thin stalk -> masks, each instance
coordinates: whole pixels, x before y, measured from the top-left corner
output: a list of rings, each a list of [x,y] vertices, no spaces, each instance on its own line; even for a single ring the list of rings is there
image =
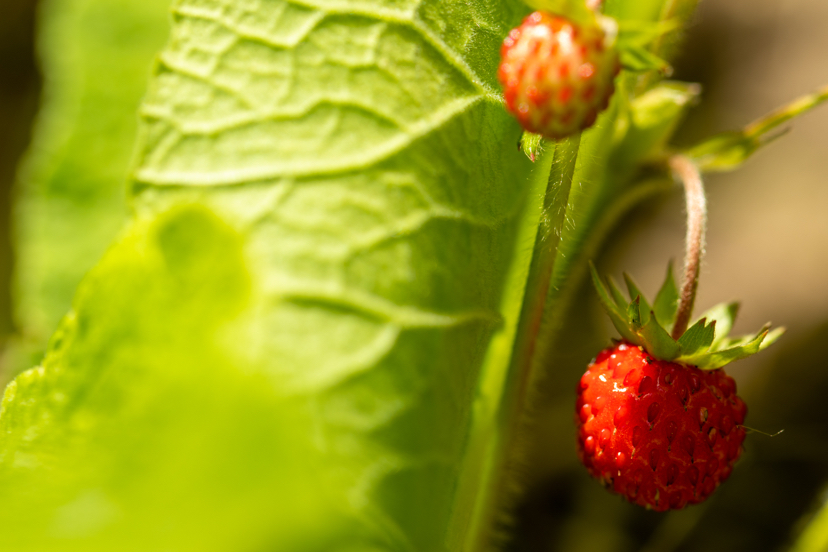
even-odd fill
[[[580,133],[555,144],[554,158],[543,199],[543,204],[532,254],[525,292],[518,321],[515,342],[512,348],[502,399],[497,410],[496,434],[492,436],[493,441],[481,491],[481,510],[475,514],[466,550],[478,551],[490,549],[492,535],[488,532],[496,525],[496,518],[507,503],[511,476],[509,465],[515,450],[519,426],[523,424],[532,382],[537,378],[534,373],[537,344],[552,275],[554,270],[558,248],[566,219],[570,192],[580,144]]]
[[[672,332],[672,337],[677,340],[687,329],[693,309],[698,283],[701,261],[704,252],[707,214],[706,199],[701,175],[696,165],[687,157],[683,155],[676,155],[670,158],[669,164],[675,178],[683,184],[685,192],[687,215],[687,229],[686,234],[684,271],[676,320]]]
[[[517,337],[510,364],[510,376],[520,378],[515,400],[521,403],[525,398],[541,324],[559,245],[566,217],[566,213],[580,140],[580,133],[556,145],[553,164],[550,173],[527,281],[527,291],[524,297],[517,333]],[[501,412],[510,417],[516,410],[510,408],[503,408]]]

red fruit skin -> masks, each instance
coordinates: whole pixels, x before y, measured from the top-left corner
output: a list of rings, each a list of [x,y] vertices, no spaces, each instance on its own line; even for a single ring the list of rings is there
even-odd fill
[[[554,139],[560,139],[592,125],[600,111],[606,108],[614,89],[613,80],[620,68],[617,52],[605,46],[605,32],[598,26],[579,26],[565,18],[542,12],[534,12],[525,18],[520,26],[512,30],[502,45],[498,77],[503,86],[506,106],[526,130]]]
[[[736,394],[735,382],[721,370],[704,371],[676,363],[657,360],[637,346],[622,342],[601,352],[582,377],[578,387],[576,406],[579,457],[591,475],[631,502],[658,511],[682,508],[686,505],[702,502],[730,475],[734,464],[741,454],[745,431],[743,425],[747,406]]]

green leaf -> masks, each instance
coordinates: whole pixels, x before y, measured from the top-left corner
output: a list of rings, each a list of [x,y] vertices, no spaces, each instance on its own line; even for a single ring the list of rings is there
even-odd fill
[[[707,352],[710,348],[713,342],[715,336],[716,322],[715,320],[706,325],[706,318],[701,318],[686,331],[678,340],[681,351],[680,357],[687,362],[691,364],[693,363],[691,359],[696,355]]]
[[[735,169],[745,161],[758,149],[784,134],[786,129],[777,130],[783,124],[795,117],[805,113],[828,99],[828,85],[809,95],[804,96],[777,110],[755,121],[740,131],[727,132],[714,136],[687,150],[686,154],[693,159],[702,171],[708,172],[727,171]]]
[[[654,313],[659,323],[669,332],[672,328],[678,308],[679,298],[679,292],[673,274],[673,267],[672,262],[669,262],[665,280],[656,296],[653,306]]]
[[[489,483],[470,468],[481,456],[466,446],[470,435],[495,430],[530,257],[522,246],[542,214],[536,190],[545,189],[547,173],[531,176],[532,164],[513,146],[520,127],[504,110],[495,78],[499,44],[522,14],[513,2],[433,1],[405,5],[376,1],[338,7],[309,4],[176,1],[171,39],[160,55],[141,113],[142,126],[131,187],[134,217],[118,243],[83,285],[43,367],[23,375],[7,390],[2,417],[0,488],[4,546],[12,550],[63,550],[119,550],[125,541],[135,550],[460,550],[464,541],[488,535],[488,525],[472,526]],[[103,19],[93,32],[108,31]]]

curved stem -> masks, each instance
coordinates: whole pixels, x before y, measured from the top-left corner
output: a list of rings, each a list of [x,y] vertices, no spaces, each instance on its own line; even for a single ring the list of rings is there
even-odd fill
[[[674,176],[682,183],[685,189],[687,216],[687,226],[684,271],[676,320],[672,332],[672,337],[677,340],[687,329],[694,304],[702,256],[704,252],[707,213],[705,193],[700,173],[696,165],[687,157],[683,155],[676,155],[670,158],[669,164]]]

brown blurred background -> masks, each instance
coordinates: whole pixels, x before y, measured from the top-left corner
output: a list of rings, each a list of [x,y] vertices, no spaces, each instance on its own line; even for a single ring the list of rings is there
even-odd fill
[[[34,47],[34,33],[36,0],[12,0],[4,3],[0,20],[0,336],[7,336],[13,330],[11,294],[12,248],[9,232],[12,208],[12,188],[19,160],[28,145],[33,120],[39,104],[40,79],[36,66]]]

